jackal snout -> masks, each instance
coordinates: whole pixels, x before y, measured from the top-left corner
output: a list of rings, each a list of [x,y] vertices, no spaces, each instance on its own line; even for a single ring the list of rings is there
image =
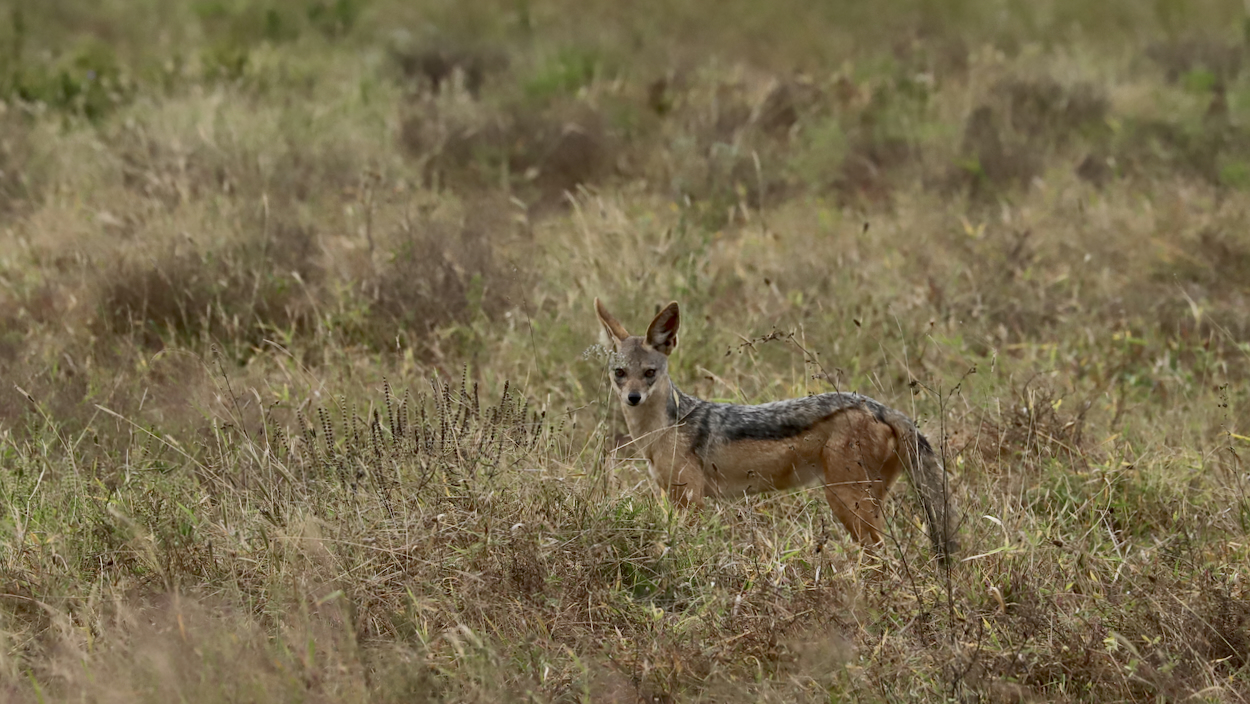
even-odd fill
[[[654,386],[666,373],[663,357],[657,353],[642,349],[637,345],[625,345],[623,350],[613,354],[611,373],[617,392],[622,400],[630,406],[638,406],[649,397]]]

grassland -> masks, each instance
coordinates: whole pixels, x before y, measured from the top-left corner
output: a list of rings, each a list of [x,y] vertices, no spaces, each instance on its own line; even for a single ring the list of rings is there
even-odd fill
[[[1250,81],[1246,9],[1240,3],[909,0],[806,2],[400,2],[396,0],[8,1],[0,15],[0,699],[9,702],[339,702],[1250,701]],[[942,453],[961,499],[963,559],[947,572],[932,561],[907,487],[891,502],[889,550],[863,554],[812,491],[723,502],[695,516],[667,510],[619,439],[625,428],[609,394],[591,299],[597,295],[634,327],[672,298],[686,313],[672,372],[683,389],[706,398],[755,402],[834,389],[861,391],[913,414]]]

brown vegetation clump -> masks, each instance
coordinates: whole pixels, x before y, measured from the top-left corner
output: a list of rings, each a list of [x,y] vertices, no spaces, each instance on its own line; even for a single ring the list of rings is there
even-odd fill
[[[279,224],[269,236],[222,249],[201,250],[190,242],[154,259],[124,262],[118,271],[111,272],[100,281],[100,320],[106,333],[138,336],[145,346],[160,347],[172,341],[225,338],[256,346],[276,329],[297,333],[315,327],[315,312],[309,309],[309,286],[315,285],[321,276],[313,261],[316,254],[314,233],[302,227]]]
[[[1147,47],[1145,54],[1162,68],[1168,81],[1174,83],[1195,71],[1208,71],[1221,81],[1230,81],[1236,79],[1240,73],[1245,59],[1245,48],[1242,42],[1227,42],[1215,37],[1207,36],[1157,42]]]
[[[30,175],[28,171],[28,129],[19,117],[9,114],[6,109],[0,107],[0,217],[8,217],[16,206],[28,195]]]
[[[1009,402],[1005,401],[1000,408],[986,415],[981,424],[981,436],[977,441],[986,463],[986,468],[1001,471],[1034,473],[1042,471],[1049,462],[1056,461],[1067,467],[1084,468],[1090,460],[1084,437],[1087,407],[1070,410],[1060,397],[1043,382],[1027,382],[1014,391]]]
[[[393,58],[408,81],[413,82],[418,90],[427,89],[435,95],[440,94],[445,87],[458,82],[472,97],[478,97],[488,76],[504,71],[508,64],[507,56],[499,52],[459,46],[436,46],[420,48],[398,48],[393,51]]]
[[[834,112],[832,116],[845,138],[843,151],[835,155],[835,170],[830,184],[842,205],[884,205],[892,202],[900,188],[926,175],[926,146],[908,126],[931,110],[929,88],[925,82],[910,74],[890,75],[859,85],[845,76],[839,77],[834,93],[846,113]],[[827,130],[829,116],[823,118]]]
[[[1111,108],[1107,96],[1095,87],[1084,83],[1066,87],[1049,76],[1030,79],[1005,79],[991,90],[999,99],[1003,100],[1010,115],[1011,126],[1019,134],[1029,136],[1038,150],[1062,145],[1068,140],[1081,137],[1090,137],[1107,130],[1106,119]],[[1042,143],[1043,139],[1055,140],[1055,144],[1047,145]]]
[[[1207,347],[1223,335],[1231,335],[1233,339],[1244,340],[1250,337],[1250,316],[1245,305],[1250,295],[1250,246],[1233,223],[1218,221],[1185,236],[1183,246],[1171,251],[1157,262],[1151,274],[1151,287],[1161,295],[1149,307],[1159,326],[1185,340],[1200,341]],[[1166,293],[1180,291],[1182,300],[1167,300]]]
[[[862,200],[869,202],[887,202],[894,189],[890,177],[892,171],[909,163],[914,155],[913,147],[904,140],[897,138],[887,138],[883,140],[871,140],[856,142],[848,150],[839,169],[839,174],[834,183],[835,190],[841,194],[847,203]]]
[[[1086,152],[1077,169],[1082,178],[1102,184],[1112,175],[1105,171],[1106,158],[1095,156],[1106,151],[1110,132],[1106,121],[1110,108],[1107,96],[1093,85],[1081,83],[1067,88],[1050,76],[1014,78],[1000,80],[989,92],[986,102],[975,108],[964,121],[960,166],[948,176],[948,182],[967,189],[974,199],[997,196],[1008,190],[1026,188],[1045,170],[1047,155],[1064,154],[1074,148]]]
[[[418,349],[428,348],[428,341],[441,329],[498,320],[508,311],[516,307],[527,282],[527,273],[518,263],[508,260],[498,249],[512,226],[499,206],[485,200],[474,205],[475,210],[461,224],[430,220],[405,223],[388,241],[386,257],[360,283],[369,311],[362,332],[371,345],[384,348],[399,339]]]
[[[581,185],[589,185],[613,174],[615,149],[600,115],[592,109],[576,106],[566,111],[558,111],[541,117],[530,115],[518,116],[510,136],[515,150],[509,155],[508,166],[511,172],[519,174],[522,182],[532,184],[548,199],[557,198]]]
[[[439,100],[420,99],[408,109],[402,128],[403,147],[424,166],[428,180],[463,190],[501,183],[543,206],[560,202],[566,192],[575,191],[578,186],[591,185],[613,174],[617,147],[596,109],[574,103],[537,109],[519,103],[496,113],[484,105],[457,103],[455,98]]]

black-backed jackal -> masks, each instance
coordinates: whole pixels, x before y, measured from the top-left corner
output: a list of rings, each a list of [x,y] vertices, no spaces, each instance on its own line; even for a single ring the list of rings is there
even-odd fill
[[[647,460],[651,476],[678,506],[701,505],[705,497],[728,496],[822,484],[831,510],[859,542],[872,546],[881,542],[884,527],[883,504],[895,480],[906,471],[924,506],[930,537],[939,556],[946,560],[957,550],[955,510],[944,471],[929,443],[907,416],[868,397],[852,393],[829,393],[750,406],[709,402],[681,393],[667,372],[668,357],[676,347],[680,316],[676,301],[658,313],[643,336],[633,336],[595,299],[596,315],[615,347],[609,368],[634,445]]]

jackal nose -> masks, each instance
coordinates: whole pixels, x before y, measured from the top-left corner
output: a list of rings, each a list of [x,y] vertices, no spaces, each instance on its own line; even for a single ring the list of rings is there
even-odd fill
[[[632,406],[636,406],[641,402],[642,398],[640,393],[636,392],[631,392],[627,397],[628,403]]]

